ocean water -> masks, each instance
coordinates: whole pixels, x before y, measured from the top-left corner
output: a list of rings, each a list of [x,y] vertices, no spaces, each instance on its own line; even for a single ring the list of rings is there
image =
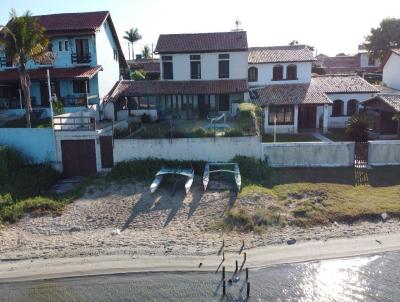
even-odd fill
[[[262,269],[249,271],[250,291],[250,297],[248,301],[336,301],[340,302],[355,301],[400,301],[400,252],[394,252],[370,256],[329,260],[274,266]],[[194,272],[184,273],[146,273],[122,274],[103,276],[79,277],[29,282],[0,283],[0,301],[26,302],[41,301],[191,301],[246,301],[246,283],[244,270],[235,276],[241,278],[232,284],[226,283],[226,296],[222,297],[221,271],[217,273]],[[233,276],[233,272],[226,272],[227,281]]]

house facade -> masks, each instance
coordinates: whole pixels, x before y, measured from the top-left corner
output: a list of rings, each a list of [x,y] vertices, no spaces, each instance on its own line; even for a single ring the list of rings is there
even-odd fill
[[[225,113],[229,115],[235,114],[237,104],[247,99],[247,67],[248,49],[246,32],[242,31],[231,32],[160,35],[155,51],[160,57],[160,81],[155,82],[141,81],[121,81],[114,90],[111,96],[113,107],[106,109],[108,118],[120,119],[128,115],[131,110],[156,110],[159,118],[172,116],[185,119],[204,119],[214,114]]]
[[[40,25],[45,29],[45,34],[50,40],[49,48],[55,59],[51,61],[38,63],[30,61],[27,65],[31,81],[32,107],[48,113],[49,103],[49,96],[47,82],[47,69],[49,70],[51,85],[51,95],[62,101],[66,112],[80,111],[89,108],[95,109],[99,118],[102,107],[103,99],[119,79],[120,68],[126,64],[111,17],[109,12],[90,12],[86,13],[71,13],[35,16]],[[0,50],[0,110],[13,112],[17,114],[24,114],[24,103],[19,81],[18,66],[13,66],[5,56],[4,50]]]

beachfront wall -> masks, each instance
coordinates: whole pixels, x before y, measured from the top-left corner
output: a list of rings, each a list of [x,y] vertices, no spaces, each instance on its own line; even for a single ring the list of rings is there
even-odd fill
[[[35,163],[53,162],[55,158],[54,137],[53,130],[49,128],[34,128],[30,129],[26,128],[0,128],[0,145],[6,145],[15,149],[19,150],[22,154]]]
[[[372,166],[398,165],[400,165],[400,140],[395,140],[393,141],[370,141],[369,144],[368,163]]]
[[[262,143],[262,157],[267,157],[269,165],[273,167],[346,167],[353,166],[354,162],[354,153],[355,145],[351,142],[302,142],[298,143]]]
[[[247,137],[194,138],[164,139],[118,139],[114,140],[114,162],[116,163],[127,160],[134,159],[138,159],[155,158],[173,160],[201,160],[214,162],[217,161],[228,161],[237,155],[260,158],[260,138],[256,136],[251,136]]]

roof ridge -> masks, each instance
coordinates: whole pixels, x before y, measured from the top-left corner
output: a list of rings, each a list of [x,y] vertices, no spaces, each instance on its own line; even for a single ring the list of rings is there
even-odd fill
[[[300,45],[286,45],[268,46],[261,46],[249,47],[249,50],[261,50],[265,49],[272,50],[276,49],[291,48],[303,49],[308,48],[307,45],[303,44],[298,44]]]
[[[59,13],[49,14],[35,15],[32,17],[41,17],[52,16],[69,15],[73,15],[71,14],[77,15],[81,14],[98,13],[103,13],[110,14],[110,12],[106,10],[104,11],[93,11],[81,12],[77,12]]]
[[[198,35],[205,34],[203,35],[210,34],[218,34],[235,33],[246,33],[245,29],[240,31],[226,31],[212,32],[208,32],[190,33],[179,33],[163,34],[159,34],[159,36],[165,36],[182,35]]]

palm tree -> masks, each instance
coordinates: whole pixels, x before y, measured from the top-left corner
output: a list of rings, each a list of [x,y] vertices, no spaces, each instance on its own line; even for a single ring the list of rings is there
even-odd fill
[[[131,43],[132,55],[132,59],[134,59],[134,51],[133,44],[142,38],[142,37],[139,33],[137,28],[132,28],[130,30],[126,31],[125,30],[125,35],[123,38]]]
[[[15,10],[12,10],[10,14],[11,19],[8,23],[2,30],[2,37],[0,37],[0,43],[4,45],[7,58],[14,64],[18,65],[19,74],[21,86],[23,92],[25,104],[27,128],[31,128],[31,122],[30,115],[32,110],[30,94],[30,89],[31,81],[26,66],[27,62],[31,60],[36,62],[41,61],[46,58],[49,41],[44,35],[44,30],[28,10],[23,16],[17,16]]]
[[[150,59],[151,55],[150,53],[151,53],[150,49],[148,45],[145,45],[143,49],[142,50],[142,54],[145,59]]]

